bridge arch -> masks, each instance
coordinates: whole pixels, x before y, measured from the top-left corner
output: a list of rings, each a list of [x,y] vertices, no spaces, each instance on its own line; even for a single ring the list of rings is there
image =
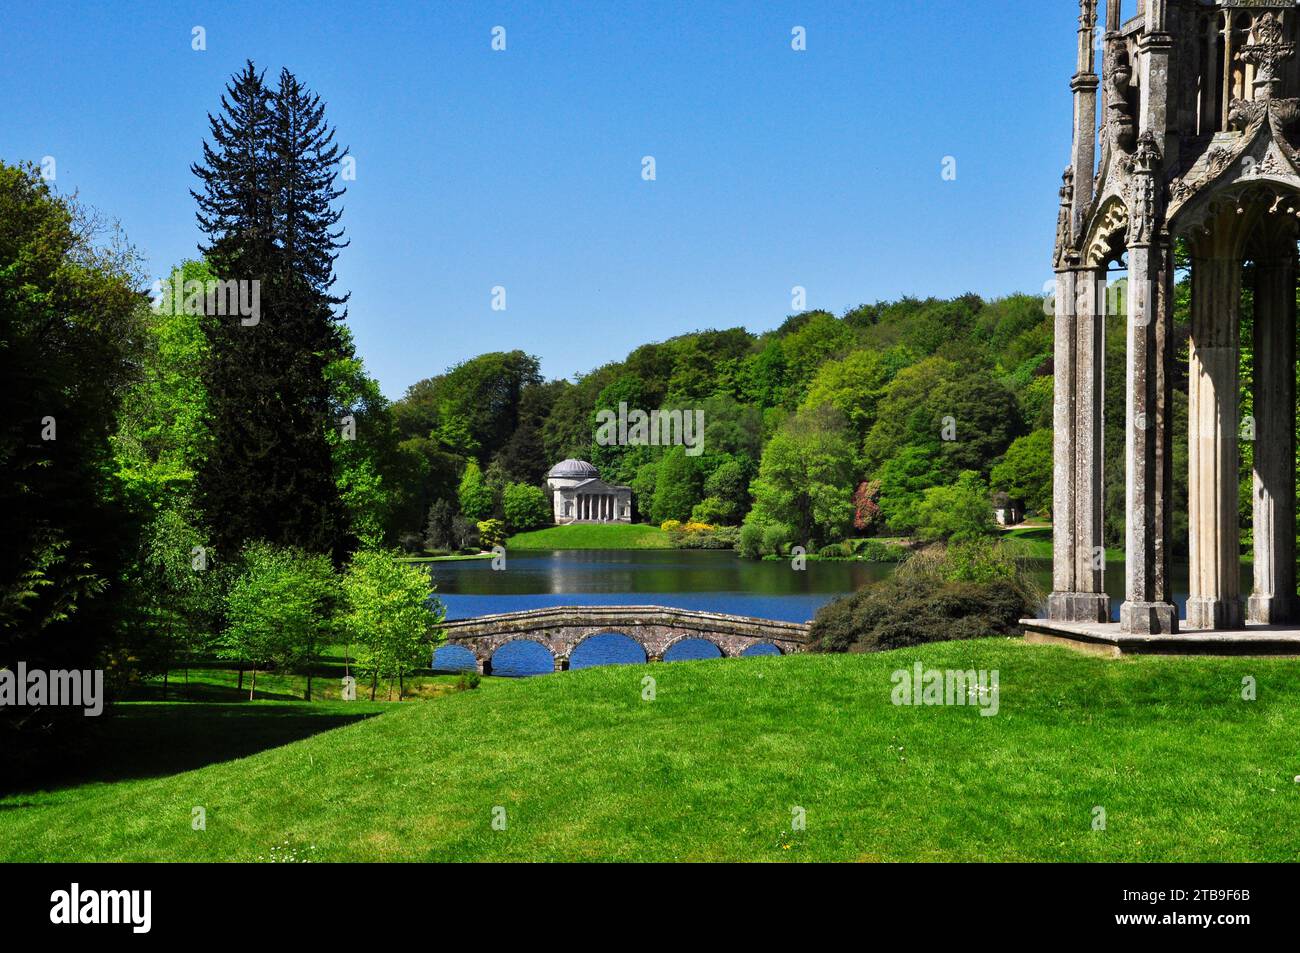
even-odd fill
[[[585,634],[575,642],[568,654],[568,669],[578,669],[613,664],[644,664],[650,660],[650,653],[644,642],[627,632],[612,630],[603,630]],[[610,654],[619,653],[625,657],[616,657],[606,661],[587,661],[588,657],[594,655],[598,657],[602,650]]]
[[[525,657],[520,664],[522,668],[529,650],[525,647],[534,645],[538,651],[533,651],[535,663],[536,672],[525,672],[521,674],[540,674],[557,671],[560,667],[556,654],[548,644],[540,639],[520,635],[502,640],[491,649],[483,660],[482,670],[488,674],[503,674],[503,662],[514,660],[503,659],[499,662],[498,657],[503,651],[510,650],[517,655],[522,653]],[[543,656],[548,662],[542,662]]]
[[[726,658],[726,652],[715,640],[702,635],[686,633],[676,638],[667,644],[663,651],[663,661],[698,660],[713,658]],[[703,655],[686,654],[688,651],[703,651]],[[670,658],[676,649],[680,658]],[[691,650],[687,647],[699,647]]]

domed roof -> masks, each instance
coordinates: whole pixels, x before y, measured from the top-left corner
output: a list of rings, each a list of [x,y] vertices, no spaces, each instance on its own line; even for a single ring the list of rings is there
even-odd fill
[[[547,474],[548,478],[575,479],[586,479],[598,477],[598,469],[588,462],[574,459],[566,459],[555,466]]]

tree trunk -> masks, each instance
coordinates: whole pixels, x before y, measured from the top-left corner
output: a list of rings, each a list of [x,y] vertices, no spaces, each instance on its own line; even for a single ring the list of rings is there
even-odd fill
[[[399,670],[398,683],[399,687],[398,694],[398,698],[399,702],[404,698],[404,681],[403,674]]]
[[[305,697],[305,701],[311,701],[312,685],[312,672],[310,668],[308,668],[307,675]]]
[[[169,672],[170,666],[168,665],[164,670],[164,678],[162,688],[162,697],[165,701],[167,694]]]
[[[254,699],[257,669],[255,665],[252,669],[250,687],[249,701]]]
[[[377,668],[372,677],[372,683],[370,695],[370,701],[375,701],[377,686],[377,681],[378,675]]]

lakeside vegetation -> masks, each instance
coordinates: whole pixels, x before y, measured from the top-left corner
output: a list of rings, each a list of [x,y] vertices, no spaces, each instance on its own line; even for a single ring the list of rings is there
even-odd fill
[[[1299,860],[1300,774],[1291,717],[1300,705],[1300,661],[1142,658],[1117,663],[1012,640],[981,640],[869,655],[804,656],[592,669],[527,680],[485,681],[483,688],[420,704],[123,704],[101,762],[71,786],[0,799],[0,856],[5,860],[413,860],[1294,861]],[[925,668],[1000,671],[1000,710],[984,718],[976,707],[901,707],[890,703],[893,671]],[[1242,678],[1258,679],[1258,702],[1242,701]],[[206,831],[190,827],[193,807],[206,809]],[[655,700],[642,700],[642,678],[656,678]],[[806,811],[806,831],[791,830],[795,807]],[[493,808],[505,808],[506,830],[493,830]],[[1105,830],[1093,829],[1098,807],[1105,810]]]

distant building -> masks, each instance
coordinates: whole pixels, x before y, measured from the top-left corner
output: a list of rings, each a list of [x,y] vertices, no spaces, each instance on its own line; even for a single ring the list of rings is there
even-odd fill
[[[1024,510],[1023,505],[1020,501],[1010,498],[1006,492],[998,492],[993,494],[992,500],[996,521],[1000,526],[1007,527],[1019,525],[1024,519]]]
[[[547,473],[547,487],[552,492],[554,517],[556,524],[589,523],[630,523],[632,519],[632,490],[628,487],[611,485],[599,479],[598,469],[586,461],[570,459],[560,462]]]

